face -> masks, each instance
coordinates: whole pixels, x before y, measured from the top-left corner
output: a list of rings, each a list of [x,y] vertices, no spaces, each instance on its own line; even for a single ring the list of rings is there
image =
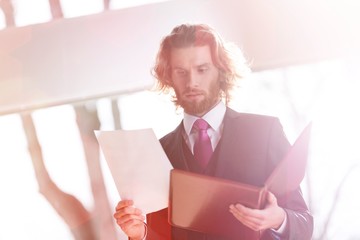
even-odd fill
[[[201,117],[211,109],[220,99],[220,91],[219,72],[212,62],[211,52],[209,46],[198,46],[192,47],[178,48],[172,49],[170,58],[172,87],[174,88],[179,105],[183,108],[186,113]]]

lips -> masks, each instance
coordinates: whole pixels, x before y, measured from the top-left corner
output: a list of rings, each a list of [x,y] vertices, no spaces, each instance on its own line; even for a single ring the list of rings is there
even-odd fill
[[[195,100],[203,97],[203,93],[199,92],[190,92],[192,93],[188,93],[184,95],[185,97],[186,98],[190,100]]]
[[[194,97],[199,96],[204,94],[201,93],[189,93],[184,95],[187,97]]]
[[[194,97],[202,95],[203,95],[205,94],[201,91],[195,91],[191,90],[193,91],[187,91],[182,94],[186,97]]]

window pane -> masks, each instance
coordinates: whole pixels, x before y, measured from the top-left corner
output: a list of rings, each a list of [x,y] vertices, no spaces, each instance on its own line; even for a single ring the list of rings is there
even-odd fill
[[[51,15],[48,0],[14,0],[13,2],[15,14],[15,21],[17,26],[23,26],[38,23],[46,22],[50,20],[51,19]]]
[[[66,18],[81,16],[98,13],[102,11],[104,9],[102,0],[75,0],[77,1],[71,0],[61,0],[61,3],[64,16]]]

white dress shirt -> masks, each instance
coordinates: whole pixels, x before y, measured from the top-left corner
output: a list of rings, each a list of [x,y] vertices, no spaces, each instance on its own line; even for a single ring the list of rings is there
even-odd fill
[[[209,125],[207,132],[210,138],[213,151],[217,145],[220,140],[223,128],[223,121],[226,110],[226,105],[221,101],[216,105],[207,113],[202,117]],[[192,131],[193,124],[199,117],[191,115],[184,113],[184,118],[183,123],[186,135],[184,136],[186,143],[193,154],[193,149],[195,141],[196,135],[195,131]]]

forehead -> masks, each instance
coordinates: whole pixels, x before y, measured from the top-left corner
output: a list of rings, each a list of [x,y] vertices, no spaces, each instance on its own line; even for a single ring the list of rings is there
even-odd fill
[[[203,46],[194,46],[179,48],[173,48],[170,53],[170,59],[171,67],[184,67],[198,66],[204,64],[213,64],[212,60],[210,47],[207,45]]]

